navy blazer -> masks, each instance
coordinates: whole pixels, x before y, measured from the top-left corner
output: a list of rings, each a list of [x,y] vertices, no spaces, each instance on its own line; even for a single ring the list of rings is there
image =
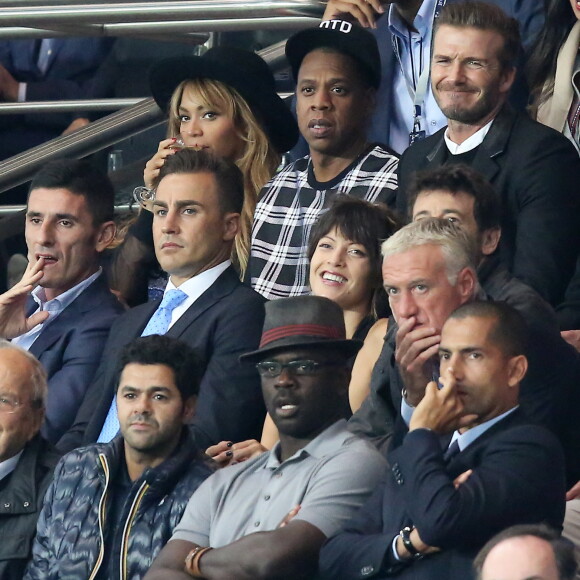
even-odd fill
[[[55,38],[47,69],[43,74],[38,67],[38,39],[0,40],[0,62],[18,82],[27,82],[26,101],[49,101],[104,98],[112,96],[113,87],[110,75],[104,73],[101,66],[110,52],[114,42],[112,38],[93,37],[95,38]],[[3,117],[0,135],[0,160],[11,156],[59,135],[75,117],[83,116],[87,113],[79,111],[75,113],[12,115]]]
[[[512,110],[508,105],[499,112],[470,165],[485,177],[499,193],[502,205],[502,234],[499,247],[500,256],[509,271],[532,287],[548,302],[554,306],[562,301],[567,285],[573,273],[580,246],[580,159],[572,144],[560,133]],[[399,188],[397,196],[397,209],[406,213],[406,193],[412,174],[416,171],[439,167],[445,163],[447,152],[443,129],[408,148],[401,158],[399,166]]]
[[[125,310],[108,286],[103,273],[96,280],[81,292],[73,302],[62,311],[57,318],[45,327],[30,347],[29,352],[38,358],[46,370],[48,377],[48,394],[45,417],[41,432],[46,439],[55,444],[72,425],[88,388],[98,367],[111,326],[117,317]],[[30,313],[36,310],[36,303],[29,297]]]
[[[230,267],[197,299],[168,331],[167,335],[182,340],[195,350],[203,363],[203,374],[192,429],[196,442],[201,449],[223,440],[241,441],[250,438],[259,438],[265,415],[265,410],[258,373],[253,366],[239,363],[238,356],[259,347],[264,318],[264,298],[241,283],[234,269]],[[118,356],[123,346],[139,336],[159,304],[159,300],[135,307],[119,318],[113,326],[96,376],[80,409],[73,427],[59,442],[58,447],[65,452],[96,441],[101,431],[115,393],[118,379],[116,371]]]
[[[560,446],[554,436],[542,427],[529,424],[517,409],[490,428],[465,449],[446,463],[442,454],[451,436],[440,438],[429,430],[419,429],[408,433],[401,446],[389,453],[391,469],[387,470],[384,480],[344,531],[328,541],[321,551],[320,560],[322,577],[334,580],[394,577],[403,579],[424,580],[473,579],[472,561],[479,549],[496,533],[514,524],[545,522],[561,530],[565,504],[564,460]],[[415,525],[425,544],[442,548],[440,552],[411,563],[400,570],[388,570],[393,563],[390,553],[392,541],[405,525]],[[453,483],[454,478],[472,468],[473,474],[456,489]]]

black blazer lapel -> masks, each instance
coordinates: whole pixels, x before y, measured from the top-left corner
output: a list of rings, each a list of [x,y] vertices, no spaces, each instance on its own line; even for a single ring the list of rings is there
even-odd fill
[[[500,111],[493,122],[474,159],[472,165],[473,169],[479,171],[491,183],[501,169],[497,160],[506,150],[508,141],[511,135],[516,116],[509,106],[505,105]]]
[[[217,279],[187,310],[172,327],[168,330],[167,335],[179,338],[197,318],[219,301],[225,296],[231,293],[241,283],[234,269],[230,266]]]
[[[427,153],[426,158],[427,161],[426,168],[433,166],[438,167],[444,164],[446,155],[446,146],[444,138],[444,132],[447,131],[445,127],[438,132],[439,138],[432,149]]]
[[[529,423],[518,408],[503,419],[499,421],[489,428],[464,450],[450,460],[449,465],[450,472],[460,473],[469,467],[473,466],[475,458],[480,454],[481,450],[486,448],[488,439],[495,436],[497,432],[510,428],[516,425]],[[448,442],[452,438],[448,436]]]

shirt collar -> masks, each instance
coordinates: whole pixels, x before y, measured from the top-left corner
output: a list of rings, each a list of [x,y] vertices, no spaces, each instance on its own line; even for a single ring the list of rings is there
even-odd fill
[[[38,306],[40,310],[51,311],[62,311],[74,301],[80,293],[99,277],[102,272],[102,268],[100,268],[93,274],[68,290],[64,292],[55,298],[47,301],[44,287],[39,286],[30,293],[32,297]]]
[[[328,454],[336,451],[337,447],[343,444],[346,439],[352,435],[346,428],[347,423],[345,419],[340,419],[322,432],[305,446],[285,461],[283,463],[294,461],[300,458],[304,455],[309,455],[316,458],[320,458]],[[267,461],[263,468],[268,469],[277,469],[281,464],[278,458],[278,452],[281,442],[277,442],[271,451]]]
[[[448,134],[449,128],[445,129],[444,137],[447,148],[452,155],[456,155],[468,152],[476,148],[482,143],[490,129],[494,119],[493,119],[462,143],[458,145],[449,139]]]
[[[0,463],[0,481],[6,477],[13,472],[23,452],[23,448],[21,451],[14,456]]]
[[[502,414],[476,426],[462,433],[455,431],[450,442],[450,446],[457,439],[460,451],[462,451],[495,424],[515,411],[520,406],[518,405]]]
[[[429,35],[432,27],[435,8],[437,0],[424,0],[421,5],[417,14],[414,19],[413,24],[414,28],[419,32],[420,36],[424,39]],[[391,4],[388,16],[389,29],[391,33],[404,39],[408,37],[409,28],[406,22],[401,17],[395,5]]]
[[[183,282],[178,288],[188,296],[188,299],[196,299],[203,294],[231,264],[231,260],[227,260]],[[177,288],[172,281],[170,276],[164,293]]]

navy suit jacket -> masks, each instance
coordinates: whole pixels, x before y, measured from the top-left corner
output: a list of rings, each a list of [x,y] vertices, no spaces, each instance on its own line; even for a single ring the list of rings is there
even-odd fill
[[[426,580],[473,579],[472,561],[479,549],[496,533],[514,524],[545,522],[559,530],[563,521],[565,498],[564,459],[558,442],[550,432],[541,427],[529,424],[517,410],[491,427],[465,449],[447,463],[443,455],[451,436],[441,438],[425,428],[411,431],[400,446],[389,454],[390,465],[381,484],[343,532],[328,541],[322,550],[320,558],[322,577],[336,580],[349,580],[359,578],[381,578],[392,576],[403,579]],[[387,571],[392,562],[390,555],[392,540],[405,525],[415,525],[425,544],[442,548],[440,552],[411,563],[400,570]],[[468,469],[473,469],[472,475],[456,489],[453,480]]]
[[[105,278],[103,273],[91,284],[68,306],[62,311],[58,317],[44,328],[28,351],[38,358],[46,370],[48,377],[48,394],[44,424],[41,430],[44,437],[52,443],[56,443],[72,425],[86,393],[97,369],[111,326],[116,318],[125,310],[108,287]],[[36,303],[30,298],[30,312],[36,311]]]
[[[499,249],[501,258],[509,271],[532,287],[548,302],[554,306],[562,301],[567,285],[573,273],[580,246],[580,159],[572,144],[561,134],[512,110],[508,105],[499,112],[470,166],[481,173],[498,190],[502,205],[502,233]],[[439,167],[445,163],[447,152],[443,130],[409,147],[401,158],[399,166],[399,188],[397,196],[397,209],[406,213],[407,198],[406,193],[413,172]]]
[[[238,356],[259,347],[264,318],[264,299],[251,289],[241,284],[235,270],[230,267],[188,309],[168,331],[167,335],[182,340],[195,350],[203,363],[203,374],[192,429],[196,442],[201,449],[223,440],[239,441],[259,437],[265,415],[265,410],[258,373],[252,365],[240,364]],[[118,379],[116,371],[118,356],[122,347],[140,335],[159,304],[158,300],[135,307],[119,318],[113,326],[97,373],[71,430],[59,441],[58,448],[67,451],[96,441],[101,431],[115,393]]]
[[[47,69],[44,74],[38,69],[37,39],[10,40],[0,41],[0,62],[18,82],[27,82],[26,101],[48,101],[105,98],[112,96],[112,79],[102,71],[101,67],[112,47],[114,38],[55,38]],[[4,159],[57,136],[67,127],[74,118],[84,116],[84,112],[80,111],[75,114],[64,113],[56,114],[36,114],[3,116],[0,134],[0,159]]]

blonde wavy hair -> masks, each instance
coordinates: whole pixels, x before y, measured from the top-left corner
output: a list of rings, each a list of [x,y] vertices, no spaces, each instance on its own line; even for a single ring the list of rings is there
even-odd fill
[[[241,217],[241,228],[235,240],[232,255],[232,260],[238,268],[243,279],[247,267],[250,249],[252,223],[258,195],[261,189],[271,178],[281,161],[281,156],[273,147],[256,116],[240,93],[224,83],[210,79],[184,80],[174,91],[169,105],[168,137],[177,137],[180,133],[180,122],[179,109],[184,91],[191,91],[193,98],[203,106],[225,115],[233,120],[238,136],[245,144],[244,155],[235,161],[244,176],[244,202]]]

